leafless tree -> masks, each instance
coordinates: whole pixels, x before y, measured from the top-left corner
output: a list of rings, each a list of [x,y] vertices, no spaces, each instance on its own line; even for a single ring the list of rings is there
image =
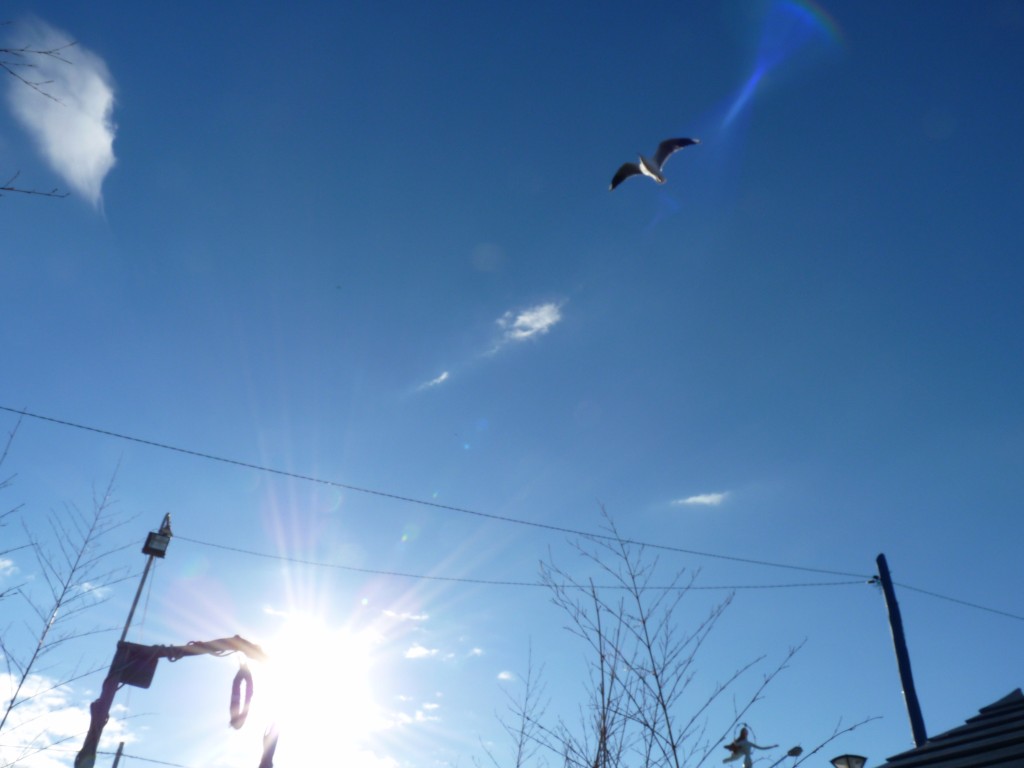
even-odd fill
[[[15,186],[14,183],[22,172],[16,170],[0,187],[0,198],[2,198],[4,193],[16,193],[19,195],[34,195],[44,198],[67,198],[69,194],[56,187],[54,187],[48,191],[44,189],[32,189],[22,186]]]
[[[506,692],[507,700],[507,714],[498,717],[511,742],[511,768],[524,768],[528,765],[545,766],[546,762],[543,755],[538,755],[546,736],[542,722],[546,713],[547,705],[542,677],[544,672],[543,667],[535,668],[533,662],[532,646],[528,655],[527,670],[523,680],[522,693],[518,696]],[[482,744],[484,751],[490,763],[496,768],[500,768],[505,764],[496,756],[490,745]],[[475,760],[475,764],[479,767],[480,763]]]
[[[659,581],[664,570],[644,547],[624,539],[606,514],[607,535],[581,539],[575,549],[599,576],[600,586],[593,578],[579,579],[550,561],[542,564],[542,579],[551,591],[553,601],[569,619],[566,628],[583,642],[588,651],[587,701],[579,710],[579,722],[573,725],[561,719],[549,724],[535,692],[539,689],[531,668],[525,695],[510,708],[512,720],[504,726],[514,742],[515,768],[521,768],[532,754],[523,749],[524,742],[532,742],[548,755],[556,755],[566,768],[699,768],[726,743],[770,684],[787,666],[800,647],[791,648],[756,678],[754,669],[766,663],[763,656],[739,665],[723,682],[695,685],[701,651],[732,599],[731,595],[695,618],[684,614],[684,602],[692,589],[697,575],[678,570],[666,581]],[[792,759],[794,768],[804,750],[794,746],[773,764]],[[866,722],[835,732],[809,755],[840,735]]]
[[[30,550],[34,563],[31,579],[8,590],[5,595],[9,601],[23,600],[25,621],[1,628],[0,649],[6,668],[7,691],[0,707],[0,734],[6,737],[17,731],[22,751],[13,759],[5,759],[4,766],[13,765],[28,756],[55,744],[43,726],[35,733],[28,733],[35,719],[15,716],[28,702],[64,687],[103,668],[78,662],[68,666],[56,658],[73,642],[110,629],[86,626],[83,615],[103,602],[109,587],[127,577],[125,571],[107,566],[112,554],[124,547],[111,544],[116,530],[124,524],[123,517],[115,513],[113,494],[115,473],[103,491],[94,495],[90,512],[84,512],[72,505],[46,519],[48,534],[45,541],[30,525],[23,524],[24,544],[17,548]],[[7,442],[8,448],[14,433],[12,429]]]
[[[65,56],[66,51],[74,46],[76,42],[70,41],[57,46],[44,48],[26,45],[15,47],[0,47],[0,71],[7,73],[22,85],[35,91],[40,97],[58,101],[46,88],[51,82],[35,76],[38,70],[37,62],[42,58],[52,59],[71,66],[72,64]],[[55,188],[49,191],[23,187],[15,185],[20,173],[16,171],[0,184],[0,197],[5,193],[15,193],[48,197],[66,197],[68,193]],[[6,26],[10,22],[2,22],[0,26]]]
[[[10,449],[21,423],[21,418],[19,418],[9,432],[4,442],[0,457],[0,491],[6,491],[14,481],[15,475],[6,475],[4,468]],[[0,576],[12,567],[12,561],[8,560],[8,556],[19,549],[24,549],[27,545],[19,545],[6,547],[0,551]],[[22,506],[19,504],[0,511],[0,528],[5,527]],[[0,600],[14,593],[21,585],[13,586],[7,586],[0,584]]]

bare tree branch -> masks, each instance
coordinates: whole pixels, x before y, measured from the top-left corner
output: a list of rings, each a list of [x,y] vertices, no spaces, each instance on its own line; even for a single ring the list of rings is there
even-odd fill
[[[34,90],[41,95],[56,102],[60,103],[58,99],[48,92],[45,88],[52,80],[35,79],[30,76],[38,67],[35,59],[42,58],[47,58],[69,65],[73,64],[64,55],[66,51],[76,45],[76,41],[71,41],[49,48],[39,48],[31,46],[11,47],[0,47],[0,69],[13,77],[23,85]],[[7,26],[10,22],[2,22],[0,26]]]
[[[573,729],[563,722],[540,732],[559,736],[564,763],[573,768],[611,768],[638,763],[645,768],[682,768],[702,762],[718,742],[708,746],[705,736],[710,707],[763,659],[744,664],[688,713],[691,686],[696,676],[699,653],[732,599],[728,597],[687,628],[681,610],[697,575],[678,570],[666,585],[656,581],[661,571],[658,559],[620,535],[612,519],[604,515],[609,537],[580,540],[576,545],[577,553],[611,579],[612,599],[588,579],[585,584],[552,563],[542,563],[541,578],[551,589],[553,601],[568,617],[568,631],[585,642],[591,653],[588,705],[581,712],[581,728]],[[758,685],[739,710],[743,713],[758,700],[764,687],[783,668],[794,651]]]
[[[4,192],[58,198],[63,198],[68,196],[69,192],[60,192],[57,187],[49,191],[45,191],[23,188],[14,186],[13,184],[20,174],[20,171],[15,173],[0,186],[0,197]]]
[[[8,433],[0,453],[0,469],[1,471],[8,456],[15,437],[21,425],[23,417],[20,415],[14,425]],[[19,509],[21,504],[0,513],[0,528],[4,525],[4,521],[15,513]],[[11,475],[0,480],[0,490],[5,490],[11,485],[16,475]],[[22,547],[15,547],[0,551],[0,555],[4,555]]]
[[[875,720],[880,719],[880,716],[870,716],[850,726],[840,729],[841,721],[838,722],[831,735],[811,750],[803,754],[801,758],[797,760],[793,763],[793,768],[795,768],[840,736],[853,731],[859,727]]]
[[[533,664],[532,646],[529,651],[527,667],[522,694],[518,696],[505,692],[507,699],[507,708],[510,718],[499,716],[499,721],[512,741],[512,768],[523,768],[536,759],[535,765],[546,765],[546,760],[536,757],[539,750],[546,745],[542,727],[535,718],[543,716],[547,706],[544,687],[539,679],[543,672],[543,668],[536,669]],[[501,768],[503,764],[488,745],[482,743],[481,745],[491,764],[496,768]],[[473,760],[478,766],[480,762]]]
[[[610,579],[610,585],[598,588],[592,578],[580,579],[548,560],[541,563],[541,580],[550,588],[552,601],[568,618],[565,627],[588,651],[587,700],[579,709],[579,723],[573,726],[560,718],[553,724],[544,724],[544,710],[525,696],[514,711],[515,721],[505,729],[513,740],[517,768],[525,757],[524,741],[532,741],[540,752],[557,755],[565,768],[701,768],[763,697],[768,686],[786,669],[803,644],[792,647],[756,682],[749,680],[754,670],[765,661],[764,655],[742,664],[723,680],[695,694],[700,654],[732,600],[732,594],[699,617],[684,615],[683,606],[697,575],[680,570],[665,584],[658,558],[648,554],[644,547],[621,536],[612,520],[605,514],[606,537],[583,538],[575,543],[576,552],[592,567]],[[832,735],[808,753],[805,759],[842,734],[876,718],[869,718],[847,729],[836,728]],[[770,767],[792,758],[796,767],[803,748],[793,746]],[[494,768],[501,768],[491,751],[487,751]],[[711,721],[719,721],[709,737]],[[533,690],[532,659],[529,690]]]
[[[106,630],[94,628],[86,630],[78,626],[79,615],[100,603],[107,588],[124,577],[121,570],[103,568],[104,560],[120,548],[107,545],[111,535],[125,522],[113,512],[115,472],[102,492],[94,495],[91,512],[83,513],[72,505],[61,516],[51,515],[49,522],[56,540],[51,548],[46,547],[30,528],[24,529],[35,558],[38,572],[42,577],[42,595],[38,597],[23,586],[16,591],[36,617],[36,624],[27,628],[28,636],[32,638],[31,651],[23,655],[16,653],[7,631],[0,641],[0,648],[14,685],[0,715],[0,734],[8,727],[14,709],[44,692],[32,690],[28,683],[36,684],[52,670],[45,666],[45,660],[53,651],[72,641]],[[81,676],[74,672],[47,684],[50,690],[64,686]]]
[[[22,85],[34,91],[41,96],[59,104],[63,103],[46,88],[54,81],[33,77],[38,71],[38,60],[43,58],[74,66],[72,62],[65,57],[65,53],[77,44],[73,40],[56,46],[46,48],[27,45],[16,47],[0,47],[0,71],[7,73]],[[21,171],[17,171],[0,185],[0,198],[5,193],[14,193],[33,196],[63,198],[68,196],[69,192],[62,192],[57,188],[47,191],[16,186],[15,182]],[[10,22],[0,22],[0,26],[6,26]]]

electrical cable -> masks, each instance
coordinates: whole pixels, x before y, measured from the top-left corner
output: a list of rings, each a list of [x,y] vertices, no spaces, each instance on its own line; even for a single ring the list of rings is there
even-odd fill
[[[916,587],[903,583],[893,582],[896,586],[933,597],[969,607],[1014,619],[1024,621],[1024,616],[1019,615],[985,606]]]
[[[413,504],[514,524],[597,540],[608,541],[689,555],[799,571],[849,577],[867,581],[872,578],[864,574],[781,563],[701,551],[590,532],[490,513],[348,484],[219,456],[64,420],[0,405],[0,410],[14,414],[195,457],[309,482]],[[533,582],[495,581],[410,574],[382,571],[298,560],[293,561],[311,565],[409,578],[428,579],[490,585],[521,586],[543,586]],[[1014,619],[1024,621],[1024,616],[996,609],[897,582],[900,587],[954,603]],[[812,586],[837,586],[864,582],[827,582],[800,584],[756,585],[729,587],[691,587],[695,589],[755,589]],[[273,558],[278,557],[195,540],[191,542],[239,552],[255,556]]]
[[[379,497],[478,517],[501,522],[529,527],[596,540],[608,541],[683,554],[755,565],[868,580],[870,576],[865,574],[795,565],[701,551],[625,538],[479,511],[379,490],[362,487],[219,456],[120,433],[0,405],[0,410],[56,424],[195,457],[276,475]]]
[[[217,543],[204,541],[176,534],[175,539],[190,543],[259,558],[269,559],[297,564],[366,574],[422,580],[430,580],[480,585],[540,588],[550,588],[552,585],[541,582],[478,579],[474,578],[421,574],[366,568],[265,553]],[[740,590],[843,586],[868,583],[862,580],[848,581],[751,585],[698,586],[696,585],[648,586],[644,589],[659,591],[677,590],[736,591]],[[597,588],[610,590],[629,588],[621,585],[597,585]],[[577,588],[576,584],[560,585],[565,588]],[[589,586],[579,585],[580,590]]]
[[[77,749],[63,748],[55,746],[37,747],[33,745],[24,745],[0,744],[0,748],[21,749],[36,749],[36,752],[47,751],[47,752],[76,753],[80,751]],[[122,752],[121,758],[131,759],[154,764],[168,766],[172,768],[192,768],[186,765],[128,754]],[[96,755],[114,756],[117,752],[97,750]]]
[[[143,762],[166,766],[170,766],[172,768],[190,768],[192,767],[181,764],[133,755],[122,753],[122,758],[136,760]],[[98,751],[97,754],[108,755],[114,755],[114,752]]]

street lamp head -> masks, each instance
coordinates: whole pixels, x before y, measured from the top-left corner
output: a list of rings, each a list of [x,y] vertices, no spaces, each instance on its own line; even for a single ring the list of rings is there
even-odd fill
[[[862,756],[857,755],[845,754],[832,759],[831,762],[835,768],[864,768],[867,758]]]
[[[170,517],[169,513],[165,515],[160,528],[157,532],[150,532],[147,537],[146,541],[142,550],[143,554],[160,558],[164,558],[172,535],[170,524]]]
[[[146,541],[142,550],[143,554],[157,557],[164,558],[170,541],[170,535],[157,532],[150,532],[147,537]]]

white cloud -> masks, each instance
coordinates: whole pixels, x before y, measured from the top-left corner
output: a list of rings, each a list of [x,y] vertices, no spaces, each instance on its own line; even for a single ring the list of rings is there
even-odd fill
[[[18,569],[14,561],[8,558],[0,557],[0,577],[7,577],[17,573]]]
[[[405,651],[405,658],[410,659],[415,659],[432,657],[438,655],[438,649],[429,649],[417,643]]]
[[[446,381],[450,378],[450,374],[448,371],[444,371],[439,375],[433,379],[423,383],[416,389],[419,391],[438,386]]]
[[[485,358],[494,355],[509,344],[524,342],[530,339],[535,339],[547,333],[563,319],[562,308],[565,301],[544,303],[516,311],[509,310],[495,321],[500,330],[500,335],[479,356]],[[419,384],[411,391],[419,392],[439,386],[452,378],[451,370],[444,370],[435,378]]]
[[[729,495],[729,492],[720,492],[718,493],[708,493],[695,495],[685,498],[674,500],[672,504],[678,506],[686,505],[693,506],[718,506],[722,504]]]
[[[19,694],[19,704],[12,709],[4,729],[4,735],[9,737],[0,744],[0,765],[12,764],[16,761],[25,768],[66,768],[67,762],[63,753],[45,750],[47,746],[65,742],[77,743],[89,726],[89,712],[87,703],[77,704],[71,700],[70,686],[56,686],[56,680],[38,675],[29,675]],[[124,729],[124,708],[117,705],[105,729],[100,745],[102,750],[109,750],[120,741],[132,742],[134,737]],[[13,695],[16,685],[14,675],[0,673],[0,700],[5,702]],[[27,743],[34,745],[27,748],[13,746]]]
[[[397,727],[406,726],[413,722],[413,717],[403,712],[394,712],[392,718],[393,726]]]
[[[508,671],[502,671],[497,675],[497,679],[503,681],[511,681],[516,679],[513,673]]]
[[[509,344],[524,342],[530,339],[535,339],[547,333],[563,319],[562,308],[565,302],[547,302],[517,311],[509,310],[495,321],[500,330],[500,334],[480,356],[485,358],[493,355]],[[435,378],[419,384],[412,391],[419,392],[439,386],[453,378],[450,369],[443,371]]]
[[[478,657],[484,655],[484,650],[478,647],[475,647],[470,650],[468,655],[472,657]]]
[[[553,302],[548,302],[515,313],[508,311],[496,322],[503,331],[502,342],[508,342],[524,341],[545,334],[562,319],[561,310],[561,305]]]
[[[382,611],[385,616],[403,621],[425,621],[430,618],[428,614],[415,614],[407,612],[399,613],[386,609]]]
[[[112,147],[116,128],[112,120],[114,97],[112,79],[103,60],[80,45],[68,46],[72,38],[41,21],[21,24],[15,34],[18,46],[39,50],[58,50],[58,56],[30,55],[32,69],[24,70],[26,79],[39,84],[38,90],[14,78],[8,78],[8,102],[14,115],[34,140],[42,156],[65,183],[95,206],[100,205],[102,182],[116,161]]]
[[[112,592],[111,588],[93,584],[87,581],[81,584],[79,588],[84,593],[89,594],[97,600],[102,600],[109,596]]]

